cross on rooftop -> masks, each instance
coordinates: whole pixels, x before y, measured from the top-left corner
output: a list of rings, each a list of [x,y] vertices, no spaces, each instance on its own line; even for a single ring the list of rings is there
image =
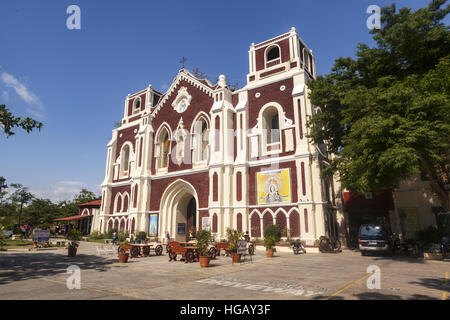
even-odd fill
[[[185,57],[182,57],[180,61],[181,65],[182,63],[182,67],[184,70],[184,65],[187,60]]]

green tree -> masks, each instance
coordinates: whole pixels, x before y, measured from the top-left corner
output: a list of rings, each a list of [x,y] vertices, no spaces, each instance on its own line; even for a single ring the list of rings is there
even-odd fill
[[[342,57],[336,60],[331,72],[308,83],[310,102],[319,108],[308,122],[309,136],[315,144],[327,144],[329,153],[334,154],[323,174],[339,173],[339,178],[344,188],[364,194],[398,186],[400,181],[420,172],[428,173],[431,187],[440,197],[445,208],[449,211],[450,145],[450,40],[449,27],[442,22],[450,10],[450,6],[442,7],[447,0],[433,0],[428,6],[413,12],[408,8],[402,8],[397,12],[395,4],[381,9],[381,29],[372,30],[376,44],[373,49],[363,43],[358,45],[355,59]]]
[[[5,197],[7,193],[7,192],[3,190],[8,188],[8,187],[6,183],[6,179],[2,176],[0,176],[0,207],[3,202],[3,200]]]
[[[27,207],[23,209],[23,221],[28,224],[35,226],[42,224],[48,224],[52,223],[54,219],[58,218],[61,214],[61,210],[57,204],[52,203],[52,201],[48,199],[44,199],[34,198],[31,202]]]
[[[6,107],[6,105],[0,105],[0,128],[7,137],[16,134],[12,131],[16,126],[25,130],[29,133],[36,128],[40,131],[43,126],[43,123],[39,122],[28,117],[23,119],[19,117],[15,117]]]
[[[16,190],[10,195],[10,200],[14,203],[18,204],[19,207],[18,222],[19,227],[21,224],[21,218],[23,210],[23,206],[27,204],[32,200],[34,199],[34,195],[29,192],[27,187],[24,187],[20,184],[11,184],[11,186]]]
[[[77,204],[85,203],[101,199],[101,197],[95,195],[95,193],[86,189],[83,188],[79,193],[79,194],[74,197],[74,202]]]

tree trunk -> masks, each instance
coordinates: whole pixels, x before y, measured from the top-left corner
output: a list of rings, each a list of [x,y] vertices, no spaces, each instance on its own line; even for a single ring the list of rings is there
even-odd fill
[[[430,163],[425,159],[421,157],[421,163],[424,169],[428,174],[430,178],[430,186],[432,190],[438,194],[438,196],[442,203],[442,206],[445,212],[450,211],[450,201],[449,192],[445,189],[444,185],[445,185],[439,175],[443,175],[443,172],[437,172],[438,170],[437,166]]]
[[[18,223],[20,229],[21,227],[20,225],[21,221],[21,217],[23,206],[23,202],[21,202],[20,210],[19,212]]]
[[[440,184],[432,179],[430,182],[431,189],[437,193],[440,200],[441,200],[442,204],[442,206],[445,212],[449,212],[450,210],[450,199],[449,194],[445,189],[441,188]]]

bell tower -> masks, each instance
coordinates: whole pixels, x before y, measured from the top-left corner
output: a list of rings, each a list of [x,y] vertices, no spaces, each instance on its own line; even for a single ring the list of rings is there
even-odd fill
[[[249,73],[247,76],[247,83],[252,84],[258,81],[273,77],[293,70],[304,70],[311,78],[315,78],[315,62],[313,53],[304,43],[300,38],[295,28],[293,26],[289,32],[263,42],[258,44],[251,43],[249,54]]]

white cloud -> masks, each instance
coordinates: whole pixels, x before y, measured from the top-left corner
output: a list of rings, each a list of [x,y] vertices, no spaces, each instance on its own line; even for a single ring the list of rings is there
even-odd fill
[[[9,95],[7,91],[2,91],[2,98],[4,102],[8,102],[9,100]]]
[[[38,96],[32,92],[22,83],[18,80],[12,75],[4,71],[0,74],[0,78],[6,87],[12,88],[25,102],[36,107],[36,109],[27,109],[27,112],[35,116],[40,118],[44,117],[43,112],[43,105]],[[7,94],[6,90],[2,92]]]
[[[97,186],[88,186],[82,182],[78,181],[57,181],[57,182],[41,186],[29,191],[39,198],[49,199],[55,202],[66,200],[71,200],[80,192],[82,188],[85,188],[92,191],[98,195],[98,190]]]

